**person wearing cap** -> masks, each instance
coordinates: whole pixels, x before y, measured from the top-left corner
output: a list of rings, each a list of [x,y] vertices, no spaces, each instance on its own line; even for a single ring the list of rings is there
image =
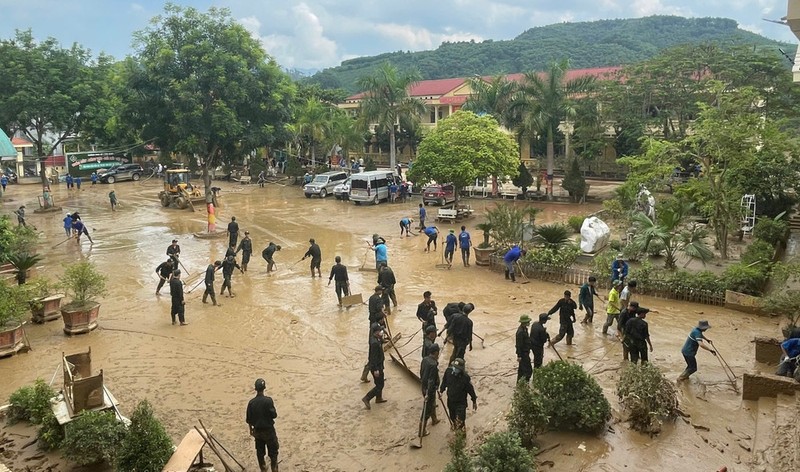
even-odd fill
[[[437,336],[437,328],[434,326],[427,326],[425,329],[425,336],[423,340],[422,350],[421,348],[423,358],[427,356],[430,351],[431,347],[435,344]]]
[[[387,401],[382,397],[382,392],[385,384],[384,373],[383,327],[380,323],[373,323],[371,326],[371,336],[369,342],[369,350],[368,361],[369,369],[372,374],[375,385],[362,399],[366,409],[370,411],[370,402],[374,397],[377,403],[382,403]]]
[[[63,224],[66,235],[68,238],[72,236],[72,218],[71,216],[68,212],[63,220]]]
[[[635,364],[640,360],[644,363],[648,362],[648,344],[650,352],[654,351],[650,338],[648,325],[645,319],[648,309],[638,307],[638,303],[634,306],[632,301],[629,311],[635,311],[635,317],[629,320],[622,326],[623,332],[623,344],[627,346],[630,357],[630,361]]]
[[[301,260],[311,257],[311,262],[310,266],[312,277],[313,279],[315,276],[314,270],[316,269],[319,276],[321,279],[321,251],[320,247],[316,244],[315,239],[311,238],[309,241],[310,245],[309,248]]]
[[[687,365],[686,369],[678,376],[678,381],[682,381],[688,379],[691,375],[697,371],[697,366],[696,355],[699,348],[709,351],[715,356],[717,355],[716,351],[710,346],[712,342],[705,335],[705,331],[711,328],[708,321],[703,320],[698,322],[698,324],[689,334],[681,350],[683,356]]]
[[[243,272],[247,272],[247,266],[249,262],[252,252],[252,241],[249,236],[249,232],[245,230],[243,239],[240,241],[238,246],[235,252],[237,254],[242,251],[242,257],[241,264]]]
[[[13,212],[16,214],[18,221],[18,226],[26,227],[27,226],[25,220],[25,205],[23,205]]]
[[[424,330],[431,326],[434,328],[434,332],[436,332],[436,324],[435,317],[437,313],[437,308],[435,302],[431,298],[433,294],[429,291],[425,291],[423,294],[423,301],[418,306],[416,316],[422,323],[422,329]]]
[[[574,300],[571,299],[571,291],[565,290],[563,296],[547,314],[550,315],[558,311],[559,313],[559,320],[560,326],[559,333],[552,342],[553,345],[557,343],[566,336],[566,344],[571,346],[574,335],[574,328],[573,324],[576,320],[575,311],[577,309],[577,305]]]
[[[515,346],[518,364],[517,383],[524,379],[526,383],[529,382],[533,371],[530,358],[531,344],[531,339],[528,330],[531,320],[530,316],[524,313],[519,319],[520,324],[516,332],[516,339]]]
[[[337,296],[339,307],[342,303],[342,296],[350,296],[349,287],[349,277],[347,271],[347,267],[341,263],[341,256],[335,256],[335,264],[331,269],[328,284],[329,287],[332,280],[335,280],[335,292]]]
[[[401,231],[400,235],[402,238],[405,232],[406,237],[410,237],[410,228],[413,221],[413,219],[407,217],[403,217],[399,222]]]
[[[512,282],[516,282],[514,265],[517,263],[520,258],[526,254],[526,251],[521,249],[518,245],[514,245],[503,257],[503,259],[505,266],[505,277],[508,281],[509,278]]]
[[[602,331],[603,335],[607,335],[609,327],[618,319],[620,312],[620,299],[619,288],[622,283],[619,279],[612,281],[612,287],[607,298],[606,311],[607,319],[603,326]]]
[[[239,233],[239,226],[236,221],[236,217],[232,215],[231,220],[227,226],[226,231],[229,237],[229,246],[236,247],[238,239]]]
[[[440,348],[437,343],[433,343],[430,347],[426,356],[422,359],[420,367],[420,375],[422,391],[424,402],[423,412],[420,421],[419,429],[422,436],[427,436],[427,421],[431,418],[431,425],[435,425],[439,423],[436,411],[436,392],[440,385],[440,379],[438,369],[438,360],[440,353]]]
[[[381,264],[388,264],[388,249],[386,245],[386,241],[381,237],[374,233],[373,238],[373,244],[371,247],[375,254],[376,269],[380,271]]]
[[[463,302],[451,302],[445,305],[443,311],[443,315],[445,319],[445,328],[448,328],[453,316],[461,314],[466,304],[462,301]]]
[[[453,348],[451,356],[451,362],[457,358],[464,359],[467,347],[472,351],[473,327],[473,321],[469,318],[469,314],[473,311],[475,307],[471,302],[464,305],[462,313],[460,315],[452,317],[450,322],[449,333],[452,337],[453,343]]]
[[[166,251],[166,255],[170,257],[173,261],[173,265],[176,269],[179,265],[178,261],[180,256],[181,250],[180,246],[177,240],[173,239],[171,243],[168,247]],[[74,215],[72,220],[75,220]]]
[[[222,263],[223,283],[222,283],[220,295],[224,294],[226,287],[228,290],[228,295],[231,299],[235,296],[232,292],[232,276],[234,269],[239,269],[243,273],[241,266],[236,262],[235,257],[231,255],[225,258],[225,259]]]
[[[185,311],[184,286],[183,282],[180,278],[181,274],[181,270],[174,270],[169,283],[170,284],[171,306],[171,316],[172,324],[176,325],[176,314],[181,326],[188,325],[185,321]]]
[[[235,257],[236,255],[236,249],[234,245],[229,245],[227,249],[224,257],[227,258],[233,256]]]
[[[458,236],[459,246],[461,250],[462,260],[464,267],[469,267],[470,250],[471,246],[471,238],[470,234],[466,230],[466,228],[463,224],[460,229],[461,231]]]
[[[611,281],[617,280],[624,281],[628,274],[628,264],[624,261],[624,257],[622,253],[619,253],[616,258],[612,263],[611,268]]]
[[[391,314],[389,302],[391,299],[392,306],[397,307],[397,301],[395,291],[396,278],[391,268],[389,268],[385,261],[380,264],[377,280],[377,283],[383,287],[384,304],[386,308],[387,315]]]
[[[437,246],[439,231],[437,227],[433,226],[426,226],[428,227],[423,227],[421,231],[429,238],[426,243],[426,247],[425,252],[430,252],[430,247],[432,242],[435,252],[437,250]]]
[[[206,270],[204,282],[205,284],[205,290],[202,297],[202,303],[207,303],[207,298],[210,296],[214,306],[218,306],[215,295],[214,283],[215,279],[215,272],[220,269],[222,265],[221,261],[217,260],[208,266]]]
[[[164,284],[169,281],[172,275],[173,270],[172,259],[167,259],[166,261],[161,263],[155,270],[155,271],[159,277],[159,282],[157,286],[155,294],[160,296],[160,291]]]
[[[579,292],[578,303],[578,309],[582,311],[585,307],[586,312],[585,316],[581,322],[583,324],[592,323],[594,312],[594,297],[601,299],[595,288],[596,283],[596,279],[594,276],[590,276],[587,282],[582,285]]]
[[[544,349],[544,344],[550,342],[550,337],[544,325],[549,319],[549,315],[546,313],[541,313],[538,317],[538,321],[532,324],[530,331],[530,335],[531,349],[533,353],[533,368],[536,369],[541,367],[543,363]]]
[[[445,372],[439,389],[440,393],[447,391],[447,405],[453,425],[454,429],[458,429],[465,430],[465,426],[467,405],[467,396],[469,395],[472,400],[473,411],[477,410],[477,396],[470,377],[466,371],[465,362],[463,358],[456,358]]]
[[[266,248],[262,252],[262,258],[264,258],[268,265],[267,270],[268,274],[274,270],[275,264],[273,259],[275,251],[281,251],[281,246],[277,245],[273,242],[270,242]]]
[[[381,324],[385,323],[385,308],[383,293],[383,288],[380,284],[374,288],[374,292],[368,300],[368,307],[369,321],[371,325],[375,323]]]
[[[278,464],[279,444],[274,424],[278,415],[272,398],[264,394],[266,386],[264,379],[258,378],[255,383],[256,396],[249,401],[246,410],[246,422],[249,427],[250,434],[254,439],[259,467],[262,472],[267,472],[265,456],[270,457],[270,472],[278,472]]]
[[[445,240],[445,246],[444,257],[449,266],[451,267],[455,250],[457,245],[458,240],[453,229],[450,229],[448,234]]]

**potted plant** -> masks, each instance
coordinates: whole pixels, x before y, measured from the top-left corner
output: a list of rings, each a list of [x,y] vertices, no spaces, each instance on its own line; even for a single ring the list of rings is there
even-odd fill
[[[476,264],[482,266],[486,266],[490,265],[490,256],[495,250],[495,248],[491,247],[489,242],[490,232],[495,228],[490,222],[483,222],[475,226],[483,232],[483,241],[478,246],[474,248]]]
[[[52,321],[59,318],[61,301],[65,295],[58,293],[58,288],[56,284],[51,283],[48,279],[42,277],[36,279],[31,283],[27,284],[29,288],[29,304],[31,309],[32,321],[36,323],[43,323],[47,321]]]
[[[6,281],[0,279],[0,357],[4,357],[15,353],[22,349],[25,345],[25,336],[23,324],[23,320],[27,313],[27,305],[26,303],[27,295],[24,290],[18,286],[9,285]]]
[[[61,285],[71,299],[70,303],[61,307],[61,314],[64,321],[64,331],[68,334],[80,334],[94,330],[97,326],[97,320],[100,304],[94,299],[106,293],[105,286],[106,278],[98,272],[94,265],[86,260],[71,265],[67,267],[61,279]]]
[[[30,270],[36,266],[41,260],[41,256],[23,251],[9,255],[8,261],[14,268],[14,274],[19,285],[24,285],[30,274]]]
[[[796,290],[787,290],[787,291],[771,295],[760,300],[760,307],[764,312],[772,314],[774,316],[783,316],[787,323],[781,327],[784,338],[789,338],[797,335],[800,330],[800,291]]]

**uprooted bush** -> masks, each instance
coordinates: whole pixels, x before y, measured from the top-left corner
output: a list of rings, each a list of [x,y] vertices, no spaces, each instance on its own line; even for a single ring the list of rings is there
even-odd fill
[[[532,387],[535,392],[541,395],[545,413],[549,419],[549,424],[552,428],[562,430],[576,430],[596,433],[602,431],[607,421],[610,417],[610,405],[595,379],[586,372],[580,365],[562,361],[554,361],[541,368],[533,370]]]
[[[163,426],[158,419],[154,416],[152,408],[147,400],[143,400],[136,407],[131,417],[131,422],[128,433],[122,441],[118,450],[117,463],[117,469],[122,472],[160,471],[169,459],[173,451],[173,445]]]
[[[511,409],[507,415],[507,419],[509,431],[517,434],[521,441],[522,446],[528,448],[533,447],[536,436],[546,431],[548,426],[548,418],[545,412],[542,400],[540,396],[533,392],[527,382],[522,381],[517,384],[512,400]]]
[[[476,460],[477,470],[483,472],[535,472],[536,468],[532,458],[531,452],[522,447],[520,439],[515,433],[506,431],[494,433],[487,437],[486,441],[480,446]]]
[[[54,414],[51,412],[47,413],[42,421],[41,426],[37,434],[40,448],[46,450],[54,450],[59,449],[62,447],[65,436],[64,428],[58,421]]]
[[[659,433],[664,421],[675,417],[678,405],[677,394],[673,383],[666,379],[657,367],[649,363],[639,365],[631,364],[624,369],[617,385],[617,394],[627,414],[627,420],[635,430],[653,435]]]
[[[126,429],[113,412],[85,411],[67,425],[67,433],[63,443],[64,449],[64,456],[80,465],[87,465],[96,464],[104,461],[109,464],[113,464],[119,447],[126,434]]]
[[[33,386],[28,386],[22,387],[11,394],[9,399],[10,407],[8,411],[8,418],[11,423],[19,421],[28,421],[33,424],[41,424],[49,412],[51,415],[50,399],[55,396],[55,391],[41,379],[37,379]]]

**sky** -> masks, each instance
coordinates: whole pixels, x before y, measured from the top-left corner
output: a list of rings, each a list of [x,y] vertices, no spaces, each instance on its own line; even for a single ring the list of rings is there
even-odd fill
[[[556,23],[618,18],[628,18],[662,14],[698,17],[710,16],[732,18],[743,28],[771,38],[791,42],[798,41],[787,27],[766,22],[762,18],[779,19],[786,14],[788,0],[251,0],[183,1],[177,0],[172,3],[205,10],[211,6],[229,8],[233,18],[245,27],[283,67],[311,71],[338,65],[342,60],[388,52],[434,49],[444,41],[492,40],[512,39],[528,28]],[[132,32],[145,28],[152,17],[163,11],[164,2],[151,0],[124,1],[112,0],[0,0],[0,38],[11,38],[16,30],[32,29],[36,38],[52,36],[68,47],[75,41],[97,53],[101,51],[120,58],[135,52],[132,48]]]

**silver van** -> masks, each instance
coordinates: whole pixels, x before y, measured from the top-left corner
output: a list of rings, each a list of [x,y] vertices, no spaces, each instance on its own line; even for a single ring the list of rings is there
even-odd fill
[[[317,195],[321,198],[325,198],[327,195],[331,194],[336,186],[346,180],[348,176],[346,172],[340,171],[332,171],[316,175],[310,183],[306,184],[303,188],[306,198],[310,198],[313,195]]]
[[[369,171],[351,175],[350,194],[349,199],[357,205],[363,202],[370,202],[377,205],[381,200],[389,200],[389,185],[397,181],[392,171]]]

